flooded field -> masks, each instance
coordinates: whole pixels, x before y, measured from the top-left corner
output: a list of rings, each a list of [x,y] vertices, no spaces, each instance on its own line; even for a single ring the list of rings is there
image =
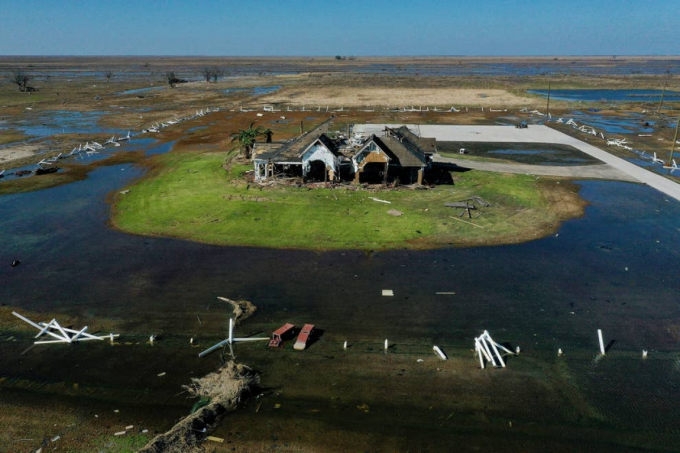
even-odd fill
[[[385,444],[391,449],[442,449],[450,442],[465,439],[471,447],[511,448],[522,443],[535,451],[546,438],[560,450],[598,445],[606,450],[627,447],[672,448],[680,438],[680,414],[666,397],[677,390],[678,272],[677,221],[680,207],[647,187],[626,183],[581,182],[581,195],[591,203],[583,219],[566,223],[555,237],[515,246],[363,254],[351,251],[326,253],[214,247],[167,239],[128,236],[108,229],[106,196],[141,174],[134,166],[111,166],[94,171],[87,180],[43,191],[0,197],[0,234],[7,240],[0,253],[0,263],[22,260],[20,267],[0,266],[0,288],[4,307],[39,317],[76,318],[93,327],[122,334],[118,345],[100,344],[31,346],[31,333],[19,330],[8,310],[3,311],[0,339],[4,404],[20,404],[40,394],[61,407],[74,407],[80,424],[89,426],[101,412],[113,420],[94,429],[111,435],[119,424],[133,423],[165,430],[194,403],[179,394],[181,384],[216,367],[218,355],[198,360],[197,351],[223,338],[230,311],[214,298],[224,296],[249,299],[259,306],[258,314],[237,330],[242,335],[265,334],[285,322],[317,324],[324,334],[308,351],[270,350],[259,344],[237,346],[236,357],[262,373],[263,396],[249,401],[214,433],[241,449],[320,445],[330,437],[343,449]],[[484,330],[524,351],[503,370],[480,370],[471,351],[472,338]],[[597,359],[596,328],[601,328],[613,346],[606,358]],[[56,420],[54,429],[35,428],[31,435],[69,437],[66,428]],[[437,343],[452,359],[440,363],[430,349]],[[383,288],[394,289],[395,298],[380,297]],[[386,337],[393,345],[386,355],[381,346]],[[640,358],[641,349],[651,350],[647,362]],[[159,336],[153,347],[147,341],[151,333]],[[527,399],[533,402],[531,413],[525,411]],[[557,348],[565,350],[565,357],[557,358]],[[28,436],[15,428],[16,438]],[[161,404],[164,410],[149,416]],[[343,352],[344,340],[352,347]]]
[[[235,357],[261,374],[261,387],[212,433],[226,442],[203,444],[208,451],[306,450],[369,451],[450,451],[452,443],[464,451],[622,451],[643,449],[675,451],[680,443],[680,409],[672,397],[679,391],[680,289],[680,204],[643,185],[618,182],[576,181],[575,190],[589,203],[583,218],[566,222],[554,236],[518,245],[421,251],[362,252],[350,250],[327,252],[213,246],[168,238],[126,235],[109,227],[110,201],[146,170],[141,165],[117,164],[94,169],[82,180],[44,190],[0,196],[0,415],[7,429],[0,430],[0,451],[35,451],[42,445],[61,451],[132,451],[188,413],[195,402],[180,387],[220,366],[219,352],[199,360],[197,353],[226,337],[230,308],[216,297],[251,300],[259,311],[236,329],[239,336],[265,336],[286,322],[316,324],[321,336],[306,352],[293,351],[291,341],[275,351],[261,343],[237,344]],[[105,120],[101,109],[4,110],[2,130],[20,129],[30,136],[49,140],[56,135],[127,134],[127,124],[138,125],[130,141],[85,158],[83,164],[126,153],[140,152],[142,165],[171,150],[186,134],[197,153],[213,123],[188,126],[185,131],[134,136],[141,127],[174,115],[171,96],[198,96],[200,88],[186,90],[140,86],[110,89],[112,99],[167,95],[160,104],[125,104],[124,112],[136,111],[134,121],[119,124]],[[595,74],[664,74],[680,62],[660,60],[597,64],[536,62],[442,64],[376,63],[245,62],[234,66],[233,76],[331,71],[394,75]],[[543,145],[443,143],[441,151],[457,154],[462,146],[481,157],[543,165],[588,165],[598,161],[572,149]],[[610,134],[652,134],[667,129],[668,118],[655,119],[638,112],[605,113],[569,108],[560,113]],[[32,345],[35,333],[10,314],[15,310],[39,322],[55,318],[68,327],[89,326],[91,332],[120,333],[119,341],[63,345]],[[486,329],[499,342],[522,351],[503,369],[479,369],[472,340]],[[487,110],[462,117],[447,113],[401,113],[404,122],[493,124],[498,118]],[[255,82],[217,90],[220,96],[257,96],[277,92],[283,85]],[[98,71],[62,67],[50,69],[53,77],[99,77]],[[297,130],[298,122],[280,113],[262,119],[262,124]],[[623,102],[655,102],[657,91],[617,93]],[[140,64],[115,77],[136,82],[149,71]],[[598,355],[597,329],[602,329],[609,349],[605,357]],[[341,111],[339,121],[353,123],[368,113]],[[189,112],[206,105],[200,96],[181,106]],[[393,120],[394,112],[371,113],[373,122]],[[113,435],[131,424],[135,426],[126,440]],[[594,101],[617,102],[612,96],[589,93]],[[633,153],[628,158],[640,166],[655,165]],[[437,344],[450,358],[442,362],[432,351]],[[148,109],[152,117],[140,119],[138,109]],[[394,297],[382,297],[382,289],[393,289]]]
[[[550,98],[555,100],[593,102],[654,102],[658,103],[661,99],[662,93],[666,101],[680,101],[680,93],[672,91],[663,92],[662,90],[641,90],[611,89],[559,89],[550,91]],[[528,93],[540,95],[546,97],[548,96],[548,90],[528,90]]]

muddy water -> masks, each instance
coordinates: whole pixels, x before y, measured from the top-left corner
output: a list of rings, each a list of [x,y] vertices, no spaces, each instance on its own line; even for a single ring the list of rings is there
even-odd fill
[[[471,446],[501,449],[555,445],[557,450],[643,446],[672,449],[679,439],[680,407],[670,403],[677,391],[680,327],[680,289],[679,204],[644,186],[622,183],[580,182],[582,196],[591,203],[584,218],[565,223],[558,236],[514,246],[377,253],[285,251],[210,246],[171,239],[130,236],[108,229],[106,197],[140,175],[137,168],[126,165],[97,169],[86,180],[38,192],[0,197],[0,299],[5,306],[0,335],[0,377],[3,394],[20,401],[23,394],[65,398],[83,414],[120,405],[149,425],[167,428],[194,403],[178,393],[191,376],[204,375],[220,363],[217,355],[199,360],[196,353],[225,337],[229,311],[215,296],[250,299],[260,308],[255,316],[237,329],[237,337],[269,332],[285,322],[317,324],[324,334],[306,353],[294,353],[289,346],[275,352],[258,343],[236,346],[237,358],[261,371],[266,395],[250,401],[216,432],[242,446],[281,448],[337,442],[338,449],[446,449],[446,443],[466,441]],[[31,332],[19,330],[10,310],[58,318],[75,316],[93,329],[122,334],[115,346],[106,343],[31,347]],[[523,353],[504,370],[479,370],[470,350],[472,338],[487,328],[498,341],[521,346]],[[606,359],[597,359],[597,327],[613,345]],[[436,343],[452,357],[448,363],[438,362],[430,350]],[[642,348],[651,350],[646,363],[638,358]],[[381,297],[381,289],[394,289],[395,297]],[[385,337],[393,344],[387,355],[382,351]],[[153,347],[147,341],[151,333],[159,336]],[[562,360],[556,358],[557,347],[566,351]],[[155,417],[148,415],[153,407],[162,407]],[[17,258],[23,263],[13,269],[9,264]],[[33,429],[51,435],[49,426]],[[352,346],[343,352],[344,340]]]

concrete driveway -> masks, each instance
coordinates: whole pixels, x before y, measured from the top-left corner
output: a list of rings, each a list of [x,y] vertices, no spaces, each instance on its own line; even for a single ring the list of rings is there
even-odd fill
[[[529,143],[551,143],[571,146],[603,162],[605,165],[573,166],[553,166],[494,163],[434,156],[438,161],[454,163],[462,167],[493,171],[589,179],[594,178],[640,182],[648,185],[680,201],[680,185],[660,175],[651,172],[585,142],[546,126],[532,125],[525,129],[520,129],[510,126],[495,126],[473,125],[464,126],[452,125],[407,125],[411,131],[423,137],[435,138],[439,141]],[[354,130],[367,136],[371,134],[381,135],[384,127],[398,127],[404,124],[367,124],[365,125],[355,125]],[[592,140],[603,141],[593,136]]]

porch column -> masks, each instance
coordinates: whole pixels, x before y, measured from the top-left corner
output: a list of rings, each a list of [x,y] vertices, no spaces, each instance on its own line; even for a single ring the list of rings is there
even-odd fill
[[[419,185],[422,185],[423,182],[424,168],[421,167],[418,171],[418,175],[417,182]]]

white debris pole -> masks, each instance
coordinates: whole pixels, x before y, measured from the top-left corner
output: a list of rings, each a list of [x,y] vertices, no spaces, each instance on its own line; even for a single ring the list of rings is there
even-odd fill
[[[343,345],[343,349],[344,349],[346,350],[348,346],[348,342],[346,340]]]
[[[238,338],[234,338],[234,323],[232,318],[230,318],[229,323],[229,327],[228,338],[218,343],[213,346],[202,352],[197,356],[203,357],[225,345],[229,345],[233,357],[233,351],[232,347],[234,343],[238,342],[261,341],[267,341],[271,338],[267,337]]]
[[[433,349],[438,356],[443,360],[447,360],[448,358],[444,353],[437,345],[433,346]]]
[[[604,355],[605,355],[605,350],[602,332],[601,329],[598,329],[597,331],[598,335],[600,350],[601,354]]]
[[[384,346],[384,350],[387,351],[389,347],[388,339],[385,339]]]
[[[483,355],[482,354],[481,348],[478,342],[476,341],[475,345],[475,349],[478,354],[480,363],[481,370],[485,368]]]
[[[39,330],[38,334],[34,337],[37,339],[43,335],[48,335],[56,339],[54,340],[45,340],[35,341],[34,344],[65,343],[70,343],[89,340],[100,340],[109,339],[113,340],[114,337],[120,336],[112,333],[102,336],[97,336],[86,333],[87,326],[79,330],[61,327],[55,318],[48,323],[36,323],[16,312],[12,312],[13,315]]]
[[[514,352],[494,341],[491,337],[488,331],[484,331],[483,334],[475,338],[475,350],[479,356],[481,368],[484,368],[484,358],[494,366],[499,366],[505,368],[505,362],[499,350],[499,348],[509,355],[514,355],[519,354],[519,348]]]

